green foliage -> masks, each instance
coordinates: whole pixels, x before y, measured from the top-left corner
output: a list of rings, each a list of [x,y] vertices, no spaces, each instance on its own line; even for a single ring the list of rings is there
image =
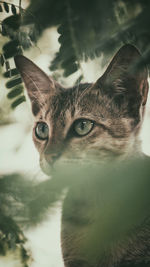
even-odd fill
[[[0,184],[0,200],[1,204],[0,211],[1,216],[0,217],[0,255],[1,255],[5,256],[8,252],[9,250],[14,252],[16,250],[18,251],[20,256],[21,256],[22,265],[20,266],[29,267],[28,262],[30,259],[29,251],[24,247],[25,243],[27,240],[20,226],[14,218],[15,217],[17,216],[19,209],[20,205],[22,204],[20,200],[20,196],[22,193],[22,199],[24,199],[24,194],[28,193],[26,191],[28,187],[26,182],[25,182],[23,177],[21,175],[13,174],[11,175],[7,175],[3,177],[1,177]],[[24,187],[24,192],[23,189],[22,184]]]
[[[67,0],[63,1],[59,0],[56,1],[52,0],[40,0],[35,4],[34,0],[31,0],[31,3],[27,10],[31,12],[35,15],[41,26],[41,33],[46,27],[57,26],[58,32],[60,34],[59,41],[61,45],[59,50],[51,64],[50,68],[51,70],[64,69],[64,76],[68,76],[80,68],[80,60],[86,60],[88,57],[93,58],[103,54],[103,65],[107,63],[118,48],[125,43],[131,43],[138,47],[143,52],[143,59],[141,62],[141,68],[145,63],[149,64],[150,60],[150,46],[149,48],[150,38],[149,28],[150,22],[150,18],[149,14],[150,10],[150,2],[146,0],[123,1],[119,0],[114,1],[112,0],[101,1],[97,0],[89,1],[84,0],[82,1]],[[26,21],[30,21],[27,15],[26,17]]]
[[[4,8],[7,13],[9,12],[9,5],[5,2],[3,2],[3,4]]]
[[[3,66],[5,62],[5,59],[2,53],[0,56],[1,65]]]
[[[11,39],[3,46],[3,52],[0,56],[2,66],[5,66],[6,71],[4,75],[5,78],[10,78],[15,75],[17,74],[18,76],[18,72],[14,71],[14,69],[11,70],[10,64],[8,60],[18,54],[22,53],[22,51],[17,34],[16,34],[19,28],[20,24],[20,20],[19,7],[18,7],[13,4],[2,1],[0,1],[1,4],[0,7],[1,12],[5,12],[9,13],[9,11],[11,11],[13,15],[5,19],[1,22],[2,31],[1,32],[2,36],[7,36]],[[20,90],[20,88],[15,87],[15,90],[13,87],[22,83],[21,78],[16,78],[18,79],[11,80],[6,83],[6,87],[13,89],[7,94],[8,98],[13,100],[11,105],[13,108],[20,104],[23,100],[25,98],[23,94],[23,90]],[[17,95],[20,98],[16,99]],[[17,12],[17,8],[18,10],[18,15]]]
[[[83,76],[81,65],[81,61],[91,58],[92,59],[103,55],[103,60],[102,64],[105,65],[120,46],[126,43],[131,43],[138,47],[141,51],[143,56],[141,60],[138,64],[139,69],[146,65],[144,64],[150,65],[150,31],[149,33],[150,18],[149,14],[150,10],[150,2],[147,0],[122,1],[124,0],[105,0],[107,1],[98,0],[88,1],[84,0],[80,1],[68,0],[63,1],[59,0],[39,0],[37,1],[31,0],[30,4],[27,10],[23,10],[21,6],[17,6],[0,0],[0,12],[11,12],[13,15],[5,19],[1,24],[1,32],[3,36],[8,36],[10,40],[3,48],[3,55],[1,55],[1,65],[7,65],[6,72],[10,69],[6,60],[17,54],[23,53],[23,49],[29,49],[37,40],[46,28],[56,26],[59,34],[59,38],[60,48],[50,65],[50,69],[53,71],[63,69],[65,78],[80,69],[79,76],[76,82],[82,82]],[[10,74],[11,77],[12,70]]]
[[[11,11],[12,14],[16,15],[17,13],[17,9],[21,7],[15,5],[11,3],[8,3],[4,1],[0,1],[0,12],[4,12],[4,10],[7,14],[8,13]]]
[[[12,4],[11,7],[12,14],[15,15],[17,14],[17,11],[15,5]]]
[[[21,77],[19,75],[17,69],[12,69],[8,60],[12,58],[16,55],[21,54],[23,53],[23,49],[27,49],[31,47],[32,43],[31,39],[28,33],[23,31],[24,30],[20,30],[22,17],[22,15],[24,11],[19,4],[18,6],[17,6],[13,4],[2,1],[0,1],[0,12],[4,12],[8,13],[11,11],[13,15],[10,16],[4,19],[1,23],[1,32],[2,36],[6,36],[9,37],[10,41],[9,41],[5,44],[4,45],[2,49],[2,54],[0,54],[0,62],[2,67],[5,67],[6,71],[3,76],[7,79],[12,78],[6,82],[6,88],[11,89],[11,90],[7,95],[8,99],[12,100],[11,107],[13,108],[17,107],[19,105],[23,102],[25,101],[24,91],[23,89]],[[35,42],[35,37],[34,40]]]
[[[0,180],[0,199],[1,205],[0,210],[1,214],[0,221],[0,254],[4,254],[5,249],[2,245],[6,244],[6,248],[15,249],[16,244],[20,244],[23,249],[26,240],[21,229],[25,226],[27,228],[36,225],[45,220],[47,215],[50,211],[50,207],[54,207],[55,203],[65,198],[63,209],[63,227],[67,224],[66,233],[70,236],[74,235],[76,239],[80,235],[82,241],[82,230],[86,235],[86,239],[83,238],[83,242],[79,242],[79,256],[86,255],[86,259],[90,266],[96,266],[95,261],[103,254],[106,249],[109,251],[113,244],[120,242],[124,244],[123,240],[127,239],[132,231],[137,227],[149,227],[149,220],[146,226],[146,221],[149,216],[150,203],[149,192],[150,181],[149,177],[150,165],[150,159],[145,157],[139,159],[115,163],[110,163],[106,165],[94,164],[84,165],[76,162],[68,165],[61,163],[57,163],[52,170],[52,178],[39,183],[33,179],[19,174],[4,175]],[[25,255],[27,256],[26,250],[24,250]],[[5,239],[1,240],[3,236]]]
[[[15,79],[15,78],[11,80],[9,80],[6,84],[6,88],[8,88],[8,89],[20,84],[21,82],[22,84],[22,81],[20,77],[18,78]]]
[[[15,108],[22,103],[26,101],[26,99],[24,95],[21,96],[14,101],[11,105],[12,108],[14,109]],[[19,94],[20,96],[20,91]],[[21,92],[22,94],[22,91]],[[17,95],[18,97],[18,94]]]
[[[16,68],[11,69],[11,73],[10,73],[10,71],[6,71],[3,75],[5,78],[9,78],[11,76],[11,77],[16,75],[19,74],[18,70]],[[11,74],[11,75],[10,75]]]

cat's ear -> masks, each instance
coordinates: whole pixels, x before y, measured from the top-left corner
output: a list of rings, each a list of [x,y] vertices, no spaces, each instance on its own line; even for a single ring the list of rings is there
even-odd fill
[[[128,44],[126,44],[118,51],[110,63],[102,77],[100,77],[94,85],[95,88],[100,88],[108,93],[112,95],[115,94],[121,94],[125,93],[130,96],[131,95],[135,96],[135,98],[137,94],[140,94],[142,99],[142,105],[145,105],[147,100],[148,88],[148,83],[147,79],[148,77],[148,72],[146,67],[142,68],[143,69],[139,68],[139,63],[141,59],[141,55],[137,48],[135,46]]]
[[[14,59],[17,68],[23,80],[27,90],[29,97],[31,101],[33,114],[35,115],[39,112],[40,108],[40,106],[44,103],[48,96],[50,96],[55,90],[55,83],[52,78],[51,78],[29,59],[21,55],[17,55]]]

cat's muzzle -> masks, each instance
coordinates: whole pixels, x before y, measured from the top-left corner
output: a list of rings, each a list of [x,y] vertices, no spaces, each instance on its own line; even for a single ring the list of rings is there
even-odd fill
[[[54,162],[52,159],[50,163],[50,159],[49,162],[43,157],[41,158],[40,159],[40,166],[42,170],[46,175],[50,175],[52,171]]]

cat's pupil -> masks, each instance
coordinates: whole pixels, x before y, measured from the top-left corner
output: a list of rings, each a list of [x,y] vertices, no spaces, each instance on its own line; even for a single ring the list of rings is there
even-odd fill
[[[86,122],[81,122],[81,130],[85,130],[84,129],[86,126]]]

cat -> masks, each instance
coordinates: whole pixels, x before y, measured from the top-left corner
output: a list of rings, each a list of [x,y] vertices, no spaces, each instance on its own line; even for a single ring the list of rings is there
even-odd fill
[[[136,48],[130,45],[124,45],[115,56],[102,77],[93,84],[80,84],[72,88],[65,89],[50,77],[49,77],[30,60],[22,56],[16,56],[15,61],[18,69],[25,83],[30,100],[32,104],[32,111],[35,118],[35,124],[33,128],[33,141],[41,156],[41,166],[44,161],[51,163],[62,156],[68,159],[73,157],[79,159],[83,158],[85,154],[90,157],[96,154],[96,158],[104,159],[111,156],[127,156],[131,154],[139,153],[138,135],[142,121],[148,92],[147,71],[145,67],[142,71],[138,71],[131,69],[133,64],[141,58],[140,54]]]
[[[68,163],[73,161],[78,162],[84,161],[89,162],[94,160],[99,164],[105,162],[109,163],[115,161],[120,161],[142,156],[139,138],[140,129],[143,121],[148,92],[148,72],[146,66],[142,69],[138,68],[141,58],[141,54],[135,46],[126,44],[117,52],[104,73],[95,83],[85,83],[66,89],[46,74],[37,66],[32,61],[21,55],[15,56],[15,63],[25,84],[28,95],[31,101],[32,110],[35,120],[33,131],[33,140],[40,155],[40,164],[43,171],[49,174],[51,170],[51,166],[56,165],[58,161],[63,160]],[[93,204],[90,204],[90,189],[94,183],[95,193],[99,194],[99,188],[103,191],[104,184],[99,184],[99,179],[93,179],[91,186],[84,190],[85,184],[83,179],[81,187],[76,186],[73,190],[69,192],[65,200],[64,205],[62,219],[62,248],[65,265],[67,267],[85,266],[94,267],[115,266],[119,267],[132,266],[149,266],[149,256],[141,256],[144,251],[148,251],[149,245],[149,240],[146,244],[146,234],[149,228],[140,228],[139,233],[143,231],[142,240],[144,240],[141,246],[137,246],[137,234],[130,240],[126,241],[127,245],[120,245],[119,239],[115,242],[119,244],[111,248],[113,241],[108,238],[109,256],[105,250],[101,251],[104,244],[98,241],[92,242],[92,238],[86,239],[86,245],[83,241],[86,233],[88,238],[91,230],[97,228],[101,219],[100,212],[97,208],[93,216]],[[98,245],[98,250],[92,254],[90,260],[87,254],[91,251],[89,244]],[[116,172],[116,185],[121,179],[121,173]],[[109,193],[105,189],[106,193],[103,199],[109,199]],[[85,196],[77,194],[81,189],[85,192]],[[129,244],[133,249],[133,253],[129,254]],[[125,198],[122,193],[122,198],[120,202],[124,204]],[[108,233],[107,228],[103,222],[104,230]],[[101,206],[101,202],[99,199],[96,205]],[[91,223],[92,217],[96,217],[95,221]],[[125,228],[129,237],[129,229]],[[122,173],[126,171],[121,167]],[[89,211],[92,215],[88,218]],[[129,193],[129,198],[133,195]],[[111,252],[116,249],[115,253]],[[126,179],[130,183],[130,179]],[[70,196],[74,196],[72,200]],[[108,177],[111,176],[109,172]]]

